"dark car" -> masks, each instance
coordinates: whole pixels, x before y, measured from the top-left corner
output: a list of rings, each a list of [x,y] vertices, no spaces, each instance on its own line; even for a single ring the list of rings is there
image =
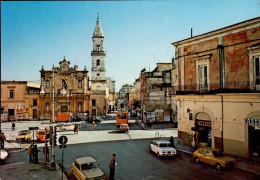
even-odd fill
[[[89,118],[88,122],[91,123],[93,123],[93,121],[97,124],[102,122],[103,120],[98,116],[92,116],[92,118]]]

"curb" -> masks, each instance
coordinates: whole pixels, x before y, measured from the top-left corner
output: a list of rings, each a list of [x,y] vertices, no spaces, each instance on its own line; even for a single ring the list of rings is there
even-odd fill
[[[24,149],[15,150],[11,151],[13,150],[7,152],[10,154],[22,152],[26,150],[26,148],[22,148]]]

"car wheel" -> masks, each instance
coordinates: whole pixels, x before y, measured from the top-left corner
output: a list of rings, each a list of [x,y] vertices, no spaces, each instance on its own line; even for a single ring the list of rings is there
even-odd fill
[[[198,157],[195,157],[195,161],[198,165],[200,162],[200,161]]]
[[[222,168],[222,166],[218,163],[217,162],[215,166],[217,170],[221,170]]]

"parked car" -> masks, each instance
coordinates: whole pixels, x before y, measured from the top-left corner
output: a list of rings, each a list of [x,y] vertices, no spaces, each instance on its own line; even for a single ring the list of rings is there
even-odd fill
[[[57,124],[56,127],[56,131],[71,131],[69,130],[73,131],[75,127],[75,125],[71,123],[66,123],[62,124]]]
[[[219,149],[217,149],[206,147],[202,147],[198,149],[193,153],[194,160],[195,158],[196,163],[200,163],[201,162],[215,166],[217,170],[218,169],[219,170],[223,168],[229,168],[234,167],[235,161],[236,160],[232,158],[224,155]]]
[[[37,133],[36,134],[37,140],[41,142],[45,142],[45,138],[47,142],[48,141],[50,140],[50,135],[49,131],[46,131],[48,133],[45,134],[45,130],[39,130],[35,132]]]
[[[120,129],[119,127],[120,131],[125,132],[129,133],[127,132],[129,132],[129,128],[128,124],[120,124]]]
[[[16,141],[28,141],[26,142],[31,141],[33,134],[31,130],[23,130],[22,132],[21,130],[16,138]]]
[[[82,158],[77,158],[72,164],[72,171],[77,180],[88,179],[94,179],[105,180],[105,176],[103,172],[99,167],[99,165],[94,158],[90,157],[80,157]]]
[[[163,140],[153,140],[150,145],[150,150],[158,155],[158,157],[163,156],[175,156],[177,153],[176,149],[172,147],[171,143],[169,142],[171,141]]]
[[[93,121],[97,124],[102,122],[103,121],[100,116],[92,116],[92,120],[90,117],[89,122],[89,123],[93,123]]]

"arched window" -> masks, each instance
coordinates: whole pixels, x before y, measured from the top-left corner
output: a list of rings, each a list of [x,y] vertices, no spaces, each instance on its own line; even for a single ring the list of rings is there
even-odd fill
[[[67,81],[64,79],[62,79],[62,88],[67,89]]]
[[[98,69],[100,66],[100,61],[99,58],[96,62],[97,66]]]
[[[99,50],[100,52],[100,45],[99,44],[96,46],[98,52]]]
[[[99,75],[101,74],[97,73],[97,77],[101,76]]]
[[[82,80],[80,80],[82,79],[78,80],[78,88],[82,88]]]
[[[50,82],[47,78],[46,83],[46,88],[49,88],[50,86]]]

